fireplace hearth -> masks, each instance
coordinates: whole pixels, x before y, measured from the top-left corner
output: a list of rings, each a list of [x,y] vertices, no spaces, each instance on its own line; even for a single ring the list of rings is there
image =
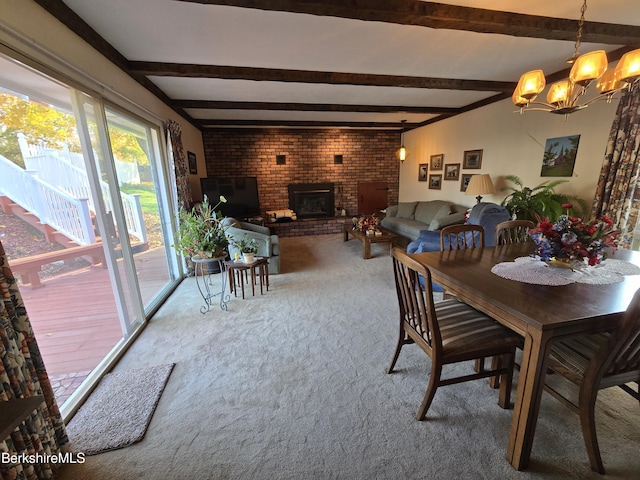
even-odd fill
[[[296,212],[297,218],[321,218],[334,216],[334,183],[315,183],[291,184],[288,186],[289,200],[289,208]]]

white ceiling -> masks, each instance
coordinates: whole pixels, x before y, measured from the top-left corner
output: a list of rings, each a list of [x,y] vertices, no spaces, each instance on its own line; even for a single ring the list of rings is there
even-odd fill
[[[63,0],[66,4],[129,62],[153,62],[362,74],[515,82],[523,71],[542,68],[547,75],[567,68],[565,60],[573,54],[575,40],[552,40],[352,19],[171,0]],[[463,107],[494,96],[501,91],[439,89],[238,79],[148,75],[148,79],[171,100],[189,100],[231,102],[273,102],[277,103],[414,107]],[[201,127],[267,125],[281,126],[330,125],[383,128],[398,127],[403,118],[415,126],[439,115],[421,112],[408,113],[401,108],[390,111],[312,111],[303,109],[279,110],[255,107],[248,109],[226,105],[222,108],[184,108],[184,112]],[[448,0],[447,4],[577,20],[583,0]],[[585,15],[586,21],[640,26],[639,0],[590,0]],[[601,49],[611,52],[623,46],[640,47],[636,45],[582,43],[580,53]],[[245,3],[262,4],[297,3],[266,1]],[[407,2],[414,0],[389,0],[389,4]],[[370,0],[356,4],[374,3]]]

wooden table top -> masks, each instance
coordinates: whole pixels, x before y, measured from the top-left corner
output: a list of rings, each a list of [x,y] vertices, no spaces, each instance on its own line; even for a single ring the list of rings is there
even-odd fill
[[[606,285],[594,285],[578,283],[559,286],[537,285],[506,279],[492,273],[491,268],[497,263],[511,261],[518,257],[527,256],[532,252],[532,244],[525,244],[439,252],[420,253],[411,255],[429,268],[436,282],[453,290],[462,290],[458,295],[464,301],[466,292],[473,297],[473,304],[492,316],[515,327],[519,331],[524,323],[543,330],[556,328],[595,319],[621,315],[627,308],[634,294],[640,287],[640,275],[625,276],[623,282]],[[619,249],[611,258],[629,261],[640,266],[640,252]]]

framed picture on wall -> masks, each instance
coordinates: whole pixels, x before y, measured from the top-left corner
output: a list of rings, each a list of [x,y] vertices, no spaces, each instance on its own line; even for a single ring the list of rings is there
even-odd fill
[[[429,189],[441,189],[442,179],[442,174],[433,174],[429,175]]]
[[[464,152],[463,165],[463,169],[480,169],[481,167],[483,149],[477,150],[470,150]]]
[[[188,151],[187,153],[189,172],[191,174],[197,174],[197,164],[196,157],[195,153],[191,152]]]
[[[573,174],[580,136],[581,135],[573,135],[569,136],[561,137],[547,139],[542,163],[541,176],[556,177],[571,177]]]
[[[469,183],[473,174],[462,174],[461,177],[461,184],[460,191],[462,192],[466,192]]]
[[[427,181],[428,164],[419,164],[419,170],[418,181]]]
[[[430,169],[433,171],[442,170],[443,168],[443,162],[444,154],[438,154],[436,155],[431,155],[430,158]]]
[[[460,163],[455,163],[457,164],[446,164],[444,167],[444,179],[447,180],[459,180],[460,168]]]

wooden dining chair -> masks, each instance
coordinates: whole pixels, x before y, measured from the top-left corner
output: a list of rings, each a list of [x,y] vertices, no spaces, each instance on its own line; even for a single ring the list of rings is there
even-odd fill
[[[440,244],[441,250],[450,250],[485,247],[485,233],[484,228],[480,225],[462,224],[460,225],[453,225],[442,228],[440,235]]]
[[[529,240],[528,231],[535,226],[533,222],[529,220],[509,220],[497,224],[495,227],[495,232],[494,237],[497,245],[524,243]]]
[[[399,331],[397,344],[387,373],[392,373],[402,348],[405,344],[416,343],[431,359],[431,370],[429,382],[424,398],[416,416],[417,420],[424,420],[438,387],[488,377],[500,377],[499,404],[502,408],[509,408],[515,350],[521,342],[521,337],[502,326],[486,315],[455,299],[434,302],[433,297],[431,273],[427,267],[418,262],[398,247],[394,247],[392,253],[395,282],[399,306]],[[446,379],[441,378],[443,365],[474,360],[491,356],[498,357],[497,367],[485,371],[484,366],[480,371]]]
[[[597,440],[595,420],[595,407],[598,391],[607,388],[640,381],[640,290],[638,290],[615,330],[610,333],[604,333],[571,337],[552,343],[548,359],[548,368],[557,373],[579,387],[579,399],[576,405],[557,390],[545,383],[545,390],[579,414],[585,444],[591,465],[591,469],[602,474],[605,473]]]

